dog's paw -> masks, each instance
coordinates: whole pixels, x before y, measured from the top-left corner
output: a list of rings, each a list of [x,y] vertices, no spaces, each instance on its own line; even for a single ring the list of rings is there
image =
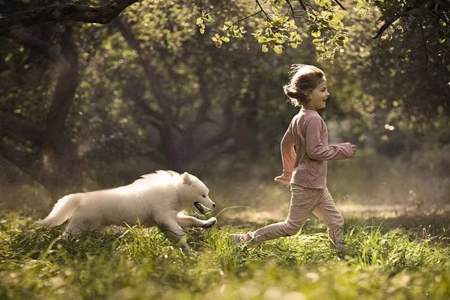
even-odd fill
[[[179,248],[183,254],[188,255],[192,255],[194,252],[191,247],[187,244],[182,244],[178,246],[180,247]]]
[[[217,223],[217,219],[215,217],[211,217],[211,219],[210,217],[202,227],[205,228],[209,228],[216,224]]]

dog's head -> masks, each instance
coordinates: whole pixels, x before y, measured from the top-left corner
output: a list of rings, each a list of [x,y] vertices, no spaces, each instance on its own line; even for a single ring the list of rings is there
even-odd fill
[[[200,213],[204,214],[214,209],[216,204],[209,198],[209,190],[205,184],[199,179],[195,176],[186,172],[181,175],[181,181],[183,193],[183,198],[185,203],[187,207],[195,207]]]

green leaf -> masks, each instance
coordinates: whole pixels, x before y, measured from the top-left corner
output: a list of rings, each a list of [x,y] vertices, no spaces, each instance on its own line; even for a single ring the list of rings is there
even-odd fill
[[[274,52],[277,54],[282,54],[283,52],[283,46],[281,45],[275,45],[273,48]]]
[[[199,17],[196,19],[196,25],[203,25],[204,23],[204,22],[203,18]]]
[[[321,36],[321,32],[319,31],[313,31],[312,33],[311,31],[311,36],[315,38],[317,38]]]

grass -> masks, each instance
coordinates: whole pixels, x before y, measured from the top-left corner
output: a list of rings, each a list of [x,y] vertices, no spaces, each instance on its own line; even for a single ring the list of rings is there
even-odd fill
[[[36,226],[32,217],[16,213],[3,213],[0,218],[0,299],[212,299],[429,299],[450,299],[450,249],[445,242],[436,243],[436,236],[415,232],[412,227],[408,230],[371,226],[363,219],[349,219],[346,226],[347,261],[339,261],[334,250],[330,246],[323,226],[315,222],[308,222],[301,234],[288,238],[282,238],[264,243],[258,247],[235,247],[226,237],[228,233],[250,229],[226,225],[209,230],[193,229],[188,232],[188,240],[194,251],[188,257],[172,246],[157,229],[137,227],[114,229],[99,233],[84,234],[73,239],[59,239],[62,228],[48,230]]]

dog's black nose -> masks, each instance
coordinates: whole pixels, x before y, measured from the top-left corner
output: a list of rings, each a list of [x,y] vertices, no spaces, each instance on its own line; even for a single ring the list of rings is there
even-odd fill
[[[213,206],[214,209],[216,206],[216,204],[211,205]]]

